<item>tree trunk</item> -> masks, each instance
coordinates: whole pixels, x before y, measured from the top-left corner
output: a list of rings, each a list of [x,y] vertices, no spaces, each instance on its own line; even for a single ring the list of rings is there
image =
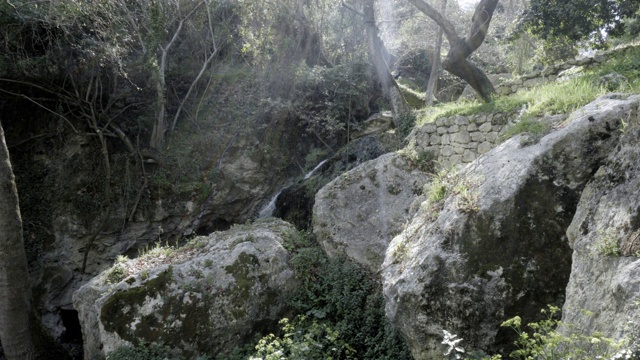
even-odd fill
[[[462,38],[456,33],[455,28],[452,23],[433,7],[423,0],[408,0],[422,12],[438,24],[442,29],[450,44],[450,50],[443,64],[444,69],[468,82],[471,87],[475,90],[482,99],[488,102],[491,101],[491,97],[495,92],[493,85],[483,71],[468,61],[468,57],[481,45],[485,38],[494,12],[499,0],[481,0],[477,6],[473,16],[470,31],[466,38]]]
[[[21,218],[19,207],[17,190],[2,127],[0,124],[0,198],[2,202],[0,209],[0,340],[8,360],[18,359],[22,360],[31,358],[32,354],[31,338],[29,328],[30,292],[29,277],[26,256],[24,248]]]
[[[394,122],[398,125],[398,117],[407,112],[408,108],[396,82],[391,73],[385,57],[386,49],[378,35],[379,31],[375,19],[374,0],[366,0],[364,6],[364,17],[368,43],[376,72],[382,88],[383,94],[391,104],[394,118]]]
[[[434,94],[437,88],[438,84],[439,72],[441,65],[440,59],[443,34],[443,29],[439,25],[438,28],[435,46],[434,44],[433,58],[431,66],[431,71],[429,79],[425,98],[426,102],[426,106],[432,106],[435,100],[435,96]],[[446,11],[447,0],[441,0],[441,5],[440,12],[444,15]]]

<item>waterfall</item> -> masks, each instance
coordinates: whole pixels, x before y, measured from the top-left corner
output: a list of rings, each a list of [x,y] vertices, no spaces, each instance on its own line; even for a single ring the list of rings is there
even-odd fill
[[[275,209],[276,200],[281,193],[291,185],[286,185],[277,192],[270,200],[260,211],[258,215],[260,219],[269,217],[273,216],[273,213]],[[315,167],[304,176],[303,180],[310,178],[328,159],[322,161]]]
[[[304,176],[303,180],[305,180],[311,177],[327,160],[328,162],[328,159],[324,159],[326,160],[321,161],[318,165]]]

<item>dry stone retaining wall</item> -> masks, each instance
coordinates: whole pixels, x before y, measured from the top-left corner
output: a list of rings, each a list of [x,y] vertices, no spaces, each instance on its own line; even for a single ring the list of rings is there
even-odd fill
[[[496,92],[501,95],[508,95],[514,93],[520,89],[526,89],[565,77],[571,73],[569,70],[573,68],[587,67],[603,63],[609,60],[612,55],[616,55],[623,54],[628,51],[631,51],[640,46],[629,46],[604,52],[597,53],[593,56],[570,60],[562,64],[550,65],[539,71],[535,71],[512,80],[510,80],[496,86]]]
[[[509,116],[501,113],[485,114],[469,116],[454,116],[438,119],[434,122],[425,124],[414,129],[408,138],[409,140],[408,149],[419,154],[430,152],[434,156],[437,162],[446,168],[471,162],[494,147],[502,141],[501,136],[504,132]]]

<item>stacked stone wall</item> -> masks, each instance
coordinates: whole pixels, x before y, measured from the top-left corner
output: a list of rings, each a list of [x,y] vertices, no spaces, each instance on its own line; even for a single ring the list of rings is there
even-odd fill
[[[533,72],[511,80],[507,81],[496,86],[496,92],[501,95],[508,95],[516,92],[521,89],[528,89],[535,86],[567,77],[579,71],[580,67],[587,68],[606,62],[613,56],[623,54],[628,51],[632,51],[640,46],[635,45],[598,53],[592,56],[585,57],[581,59],[573,59],[561,64],[550,65],[541,70]],[[574,69],[577,71],[569,71]]]
[[[438,119],[434,122],[425,124],[414,129],[409,136],[408,150],[418,153],[430,153],[435,157],[436,161],[444,167],[466,164],[475,160],[478,156],[487,152],[501,142],[504,131],[510,115],[500,113],[494,114],[485,114],[469,116],[452,116]]]

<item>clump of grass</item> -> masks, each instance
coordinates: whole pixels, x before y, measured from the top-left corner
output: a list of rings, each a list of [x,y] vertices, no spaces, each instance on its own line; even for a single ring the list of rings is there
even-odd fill
[[[434,121],[438,118],[454,115],[470,116],[478,114],[495,113],[514,113],[526,106],[526,112],[522,115],[525,119],[537,116],[570,112],[592,101],[606,91],[595,84],[592,75],[568,80],[563,82],[549,83],[525,90],[521,90],[514,94],[507,96],[496,96],[491,103],[485,103],[478,100],[464,100],[452,103],[442,104],[423,111],[418,117],[418,125]]]
[[[545,135],[550,131],[551,127],[546,123],[532,119],[525,118],[521,120],[512,126],[507,128],[502,136],[505,140],[519,134],[526,133],[531,135],[533,142],[537,142]]]

